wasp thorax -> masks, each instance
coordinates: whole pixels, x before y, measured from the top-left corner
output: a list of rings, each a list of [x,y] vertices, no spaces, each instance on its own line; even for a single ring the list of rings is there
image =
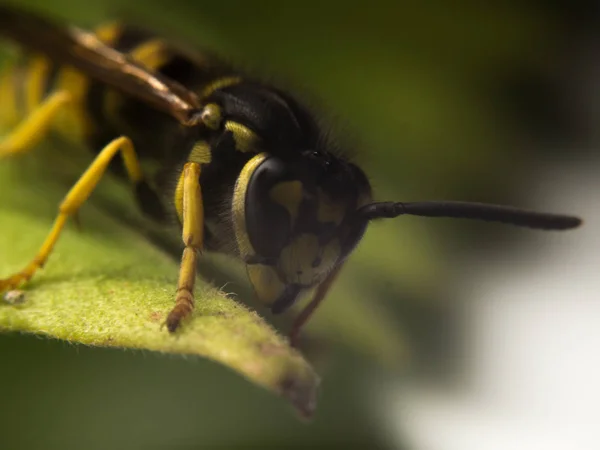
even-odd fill
[[[370,198],[370,189],[365,177],[356,166],[322,153],[311,152],[293,161],[287,161],[265,154],[256,155],[244,168],[236,186],[233,206],[236,234],[240,256],[248,265],[248,275],[261,302],[270,305],[274,312],[281,312],[291,305],[301,292],[320,283],[331,270],[343,260],[354,247],[364,232],[364,225],[357,225],[353,218],[353,212]]]

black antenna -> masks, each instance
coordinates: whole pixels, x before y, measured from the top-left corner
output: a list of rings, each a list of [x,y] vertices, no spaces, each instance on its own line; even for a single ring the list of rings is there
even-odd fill
[[[432,202],[412,202],[408,203],[394,202],[381,202],[369,204],[362,207],[357,211],[360,219],[368,221],[383,218],[393,218],[403,215],[410,215],[430,217],[459,218],[497,222],[536,229],[551,230],[565,230],[575,228],[581,225],[582,221],[579,217],[529,211],[506,206],[467,202]]]

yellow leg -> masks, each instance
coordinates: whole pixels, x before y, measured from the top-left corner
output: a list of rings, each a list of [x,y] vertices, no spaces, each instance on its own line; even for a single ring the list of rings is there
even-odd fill
[[[34,147],[47,133],[53,121],[61,110],[71,101],[71,97],[69,93],[65,91],[59,91],[49,95],[39,107],[34,111],[19,124],[13,132],[0,143],[0,158],[25,153]]]
[[[35,257],[22,271],[5,279],[0,279],[0,292],[10,289],[14,289],[31,278],[37,269],[43,267],[53,249],[68,218],[74,215],[91,194],[105,172],[111,160],[118,152],[122,153],[125,164],[129,177],[135,184],[142,180],[142,172],[132,142],[127,137],[120,137],[107,145],[98,155],[90,166],[66,195],[59,207],[59,213],[49,234]]]
[[[182,258],[175,305],[167,318],[166,323],[168,330],[172,333],[176,331],[182,320],[190,315],[194,307],[194,300],[193,295],[195,282],[198,253],[203,249],[204,214],[201,190],[199,182],[200,174],[200,165],[196,163],[188,163],[184,166],[183,175],[183,196],[182,215],[183,229],[182,236],[185,247]]]

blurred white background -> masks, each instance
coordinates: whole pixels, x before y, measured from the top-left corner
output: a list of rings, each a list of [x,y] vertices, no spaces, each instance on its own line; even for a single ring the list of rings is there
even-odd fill
[[[574,233],[556,234],[540,239],[541,245],[522,253],[486,262],[474,261],[465,268],[459,296],[465,300],[466,330],[468,346],[466,350],[467,374],[460,388],[444,388],[423,383],[395,388],[385,403],[391,409],[389,429],[399,439],[408,437],[410,448],[421,450],[600,450],[600,235],[599,164],[582,162],[580,167],[557,167],[549,171],[532,186],[531,205],[550,211],[572,212],[585,217],[584,227]]]

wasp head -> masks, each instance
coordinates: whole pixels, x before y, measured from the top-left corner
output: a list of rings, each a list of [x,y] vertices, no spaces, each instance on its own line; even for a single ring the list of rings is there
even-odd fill
[[[301,293],[323,281],[327,274],[344,260],[356,245],[364,233],[366,222],[356,223],[355,214],[358,208],[371,201],[370,186],[363,172],[356,166],[325,151],[308,150],[299,154],[297,158],[285,159],[265,153],[257,155],[247,163],[238,180],[235,190],[233,205],[235,231],[241,258],[246,262],[249,278],[260,301],[270,306],[274,313],[282,312],[290,306]]]

